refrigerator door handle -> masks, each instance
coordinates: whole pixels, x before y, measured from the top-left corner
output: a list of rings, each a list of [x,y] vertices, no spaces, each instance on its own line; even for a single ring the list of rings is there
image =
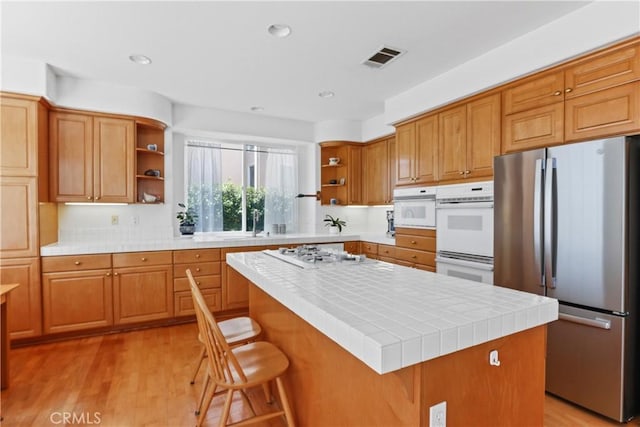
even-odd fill
[[[541,279],[539,283],[541,287],[544,287],[542,263],[542,249],[541,245],[542,237],[542,187],[543,159],[536,159],[534,183],[533,206],[533,244],[535,269],[539,274]]]
[[[595,319],[586,318],[569,314],[563,313],[559,313],[558,320],[564,320],[570,322],[579,324],[598,328],[607,330],[611,329],[611,323],[609,320],[597,318]]]
[[[554,219],[555,203],[553,191],[553,185],[555,162],[555,158],[547,158],[544,177],[544,280],[546,288],[555,289],[554,264],[554,255],[553,251],[554,247]]]

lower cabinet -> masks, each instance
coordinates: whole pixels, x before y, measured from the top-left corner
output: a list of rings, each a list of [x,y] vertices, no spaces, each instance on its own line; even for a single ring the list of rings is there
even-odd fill
[[[113,254],[113,276],[114,280],[113,289],[113,303],[114,325],[142,322],[173,317],[174,311],[172,251],[160,251],[158,252],[145,252]]]
[[[78,256],[46,257],[42,258],[42,272],[43,330],[44,334],[66,332],[105,327],[113,325],[113,279],[110,255],[83,255]]]
[[[368,257],[395,264],[435,272],[435,259],[436,243],[435,230],[409,229],[396,229],[396,246],[366,242],[361,243],[362,252]]]
[[[197,284],[200,289],[209,308],[213,312],[222,310],[222,279],[220,257],[220,249],[200,249],[198,250],[184,250],[174,251],[173,256],[174,294],[174,314],[176,317],[181,316],[194,315],[195,311],[191,294],[190,287],[186,273],[187,268],[191,271]]]
[[[235,270],[224,262],[223,265],[224,267],[223,274],[222,303],[223,309],[230,309],[249,308],[249,280]]]
[[[30,258],[0,259],[0,283],[5,284],[18,283],[20,286],[10,293],[11,302],[8,308],[8,321],[10,339],[36,337],[42,334],[42,316],[41,303],[42,297],[40,275],[40,266],[39,257]]]

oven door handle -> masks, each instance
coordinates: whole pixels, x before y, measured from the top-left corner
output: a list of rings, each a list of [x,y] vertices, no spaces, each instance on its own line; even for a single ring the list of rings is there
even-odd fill
[[[455,258],[450,258],[446,257],[436,256],[434,261],[438,262],[468,267],[483,270],[490,271],[494,271],[493,265],[463,260]]]
[[[487,208],[494,208],[494,202],[450,202],[438,201],[436,204],[436,208],[441,209],[465,209],[476,208],[480,209]]]

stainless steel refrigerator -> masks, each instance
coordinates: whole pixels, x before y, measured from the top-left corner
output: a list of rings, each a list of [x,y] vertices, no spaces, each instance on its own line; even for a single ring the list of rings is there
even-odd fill
[[[557,298],[560,303],[559,320],[549,324],[547,339],[546,388],[551,393],[619,421],[625,421],[640,413],[640,330],[639,315],[640,213],[640,136],[592,141],[499,156],[494,161],[495,176],[494,189],[494,284]]]

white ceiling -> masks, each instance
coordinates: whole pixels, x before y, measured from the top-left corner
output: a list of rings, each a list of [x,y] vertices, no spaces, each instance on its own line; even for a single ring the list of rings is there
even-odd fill
[[[256,114],[316,122],[330,120],[363,120],[383,113],[384,101],[448,70],[588,4],[580,1],[436,1],[247,2],[241,1],[175,2],[1,2],[1,54],[47,62],[60,75],[141,88],[159,93],[177,103],[249,113],[251,106],[262,106],[265,110]],[[408,50],[397,61],[378,71],[360,64],[383,44]],[[293,30],[289,38],[277,39],[267,33],[268,25],[289,24]],[[134,53],[148,55],[154,62],[143,67],[133,63],[127,58]],[[335,97],[323,100],[317,94],[325,90],[335,91]]]

